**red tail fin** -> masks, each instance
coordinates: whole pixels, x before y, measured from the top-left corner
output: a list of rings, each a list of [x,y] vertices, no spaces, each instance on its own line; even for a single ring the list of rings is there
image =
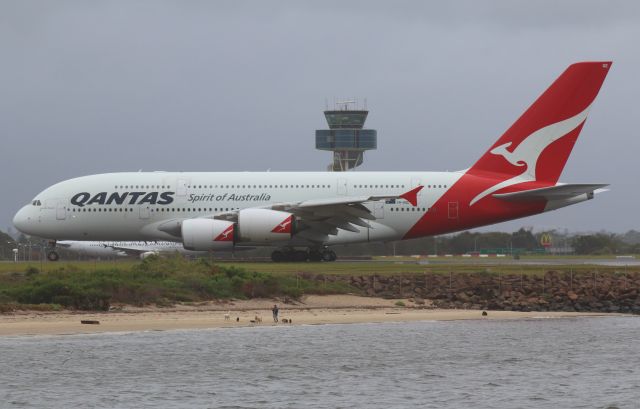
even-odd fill
[[[469,170],[469,174],[493,177],[497,173],[518,178],[522,176],[523,181],[539,181],[554,185],[558,180],[586,118],[589,108],[594,100],[611,66],[611,62],[583,62],[571,65],[524,113],[478,161]]]

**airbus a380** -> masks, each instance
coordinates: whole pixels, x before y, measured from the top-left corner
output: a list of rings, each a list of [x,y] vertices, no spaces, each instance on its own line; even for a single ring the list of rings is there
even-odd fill
[[[285,172],[200,173],[152,172],[98,174],[63,181],[44,190],[14,216],[14,226],[24,233],[54,240],[157,240],[181,242],[185,249],[200,251],[230,250],[237,246],[278,246],[272,254],[273,261],[298,260],[336,260],[330,246],[339,244],[401,240],[454,232],[542,213],[592,199],[606,184],[560,184],[558,180],[595,99],[611,66],[611,62],[581,62],[569,66],[560,76],[470,168],[456,172]]]

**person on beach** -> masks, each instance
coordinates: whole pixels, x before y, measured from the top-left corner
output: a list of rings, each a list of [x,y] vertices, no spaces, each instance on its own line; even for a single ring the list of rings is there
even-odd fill
[[[278,321],[278,316],[279,310],[277,305],[275,303],[272,309],[273,317],[274,322],[277,323]]]

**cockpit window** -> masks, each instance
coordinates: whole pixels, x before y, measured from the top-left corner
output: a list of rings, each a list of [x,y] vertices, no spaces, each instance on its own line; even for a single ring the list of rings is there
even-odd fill
[[[39,200],[34,200],[32,203],[33,206],[41,206],[41,201]]]

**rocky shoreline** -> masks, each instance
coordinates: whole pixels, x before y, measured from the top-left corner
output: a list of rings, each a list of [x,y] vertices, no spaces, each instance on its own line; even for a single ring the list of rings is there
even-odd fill
[[[343,282],[350,285],[366,296],[413,299],[416,305],[426,305],[425,300],[429,300],[432,307],[447,309],[485,309],[511,311],[550,311],[628,313],[640,314],[640,273],[608,273],[597,272],[581,273],[549,271],[542,275],[478,273],[472,274],[463,273],[437,274],[433,273],[417,274],[342,276],[302,274],[307,279],[328,282]]]

